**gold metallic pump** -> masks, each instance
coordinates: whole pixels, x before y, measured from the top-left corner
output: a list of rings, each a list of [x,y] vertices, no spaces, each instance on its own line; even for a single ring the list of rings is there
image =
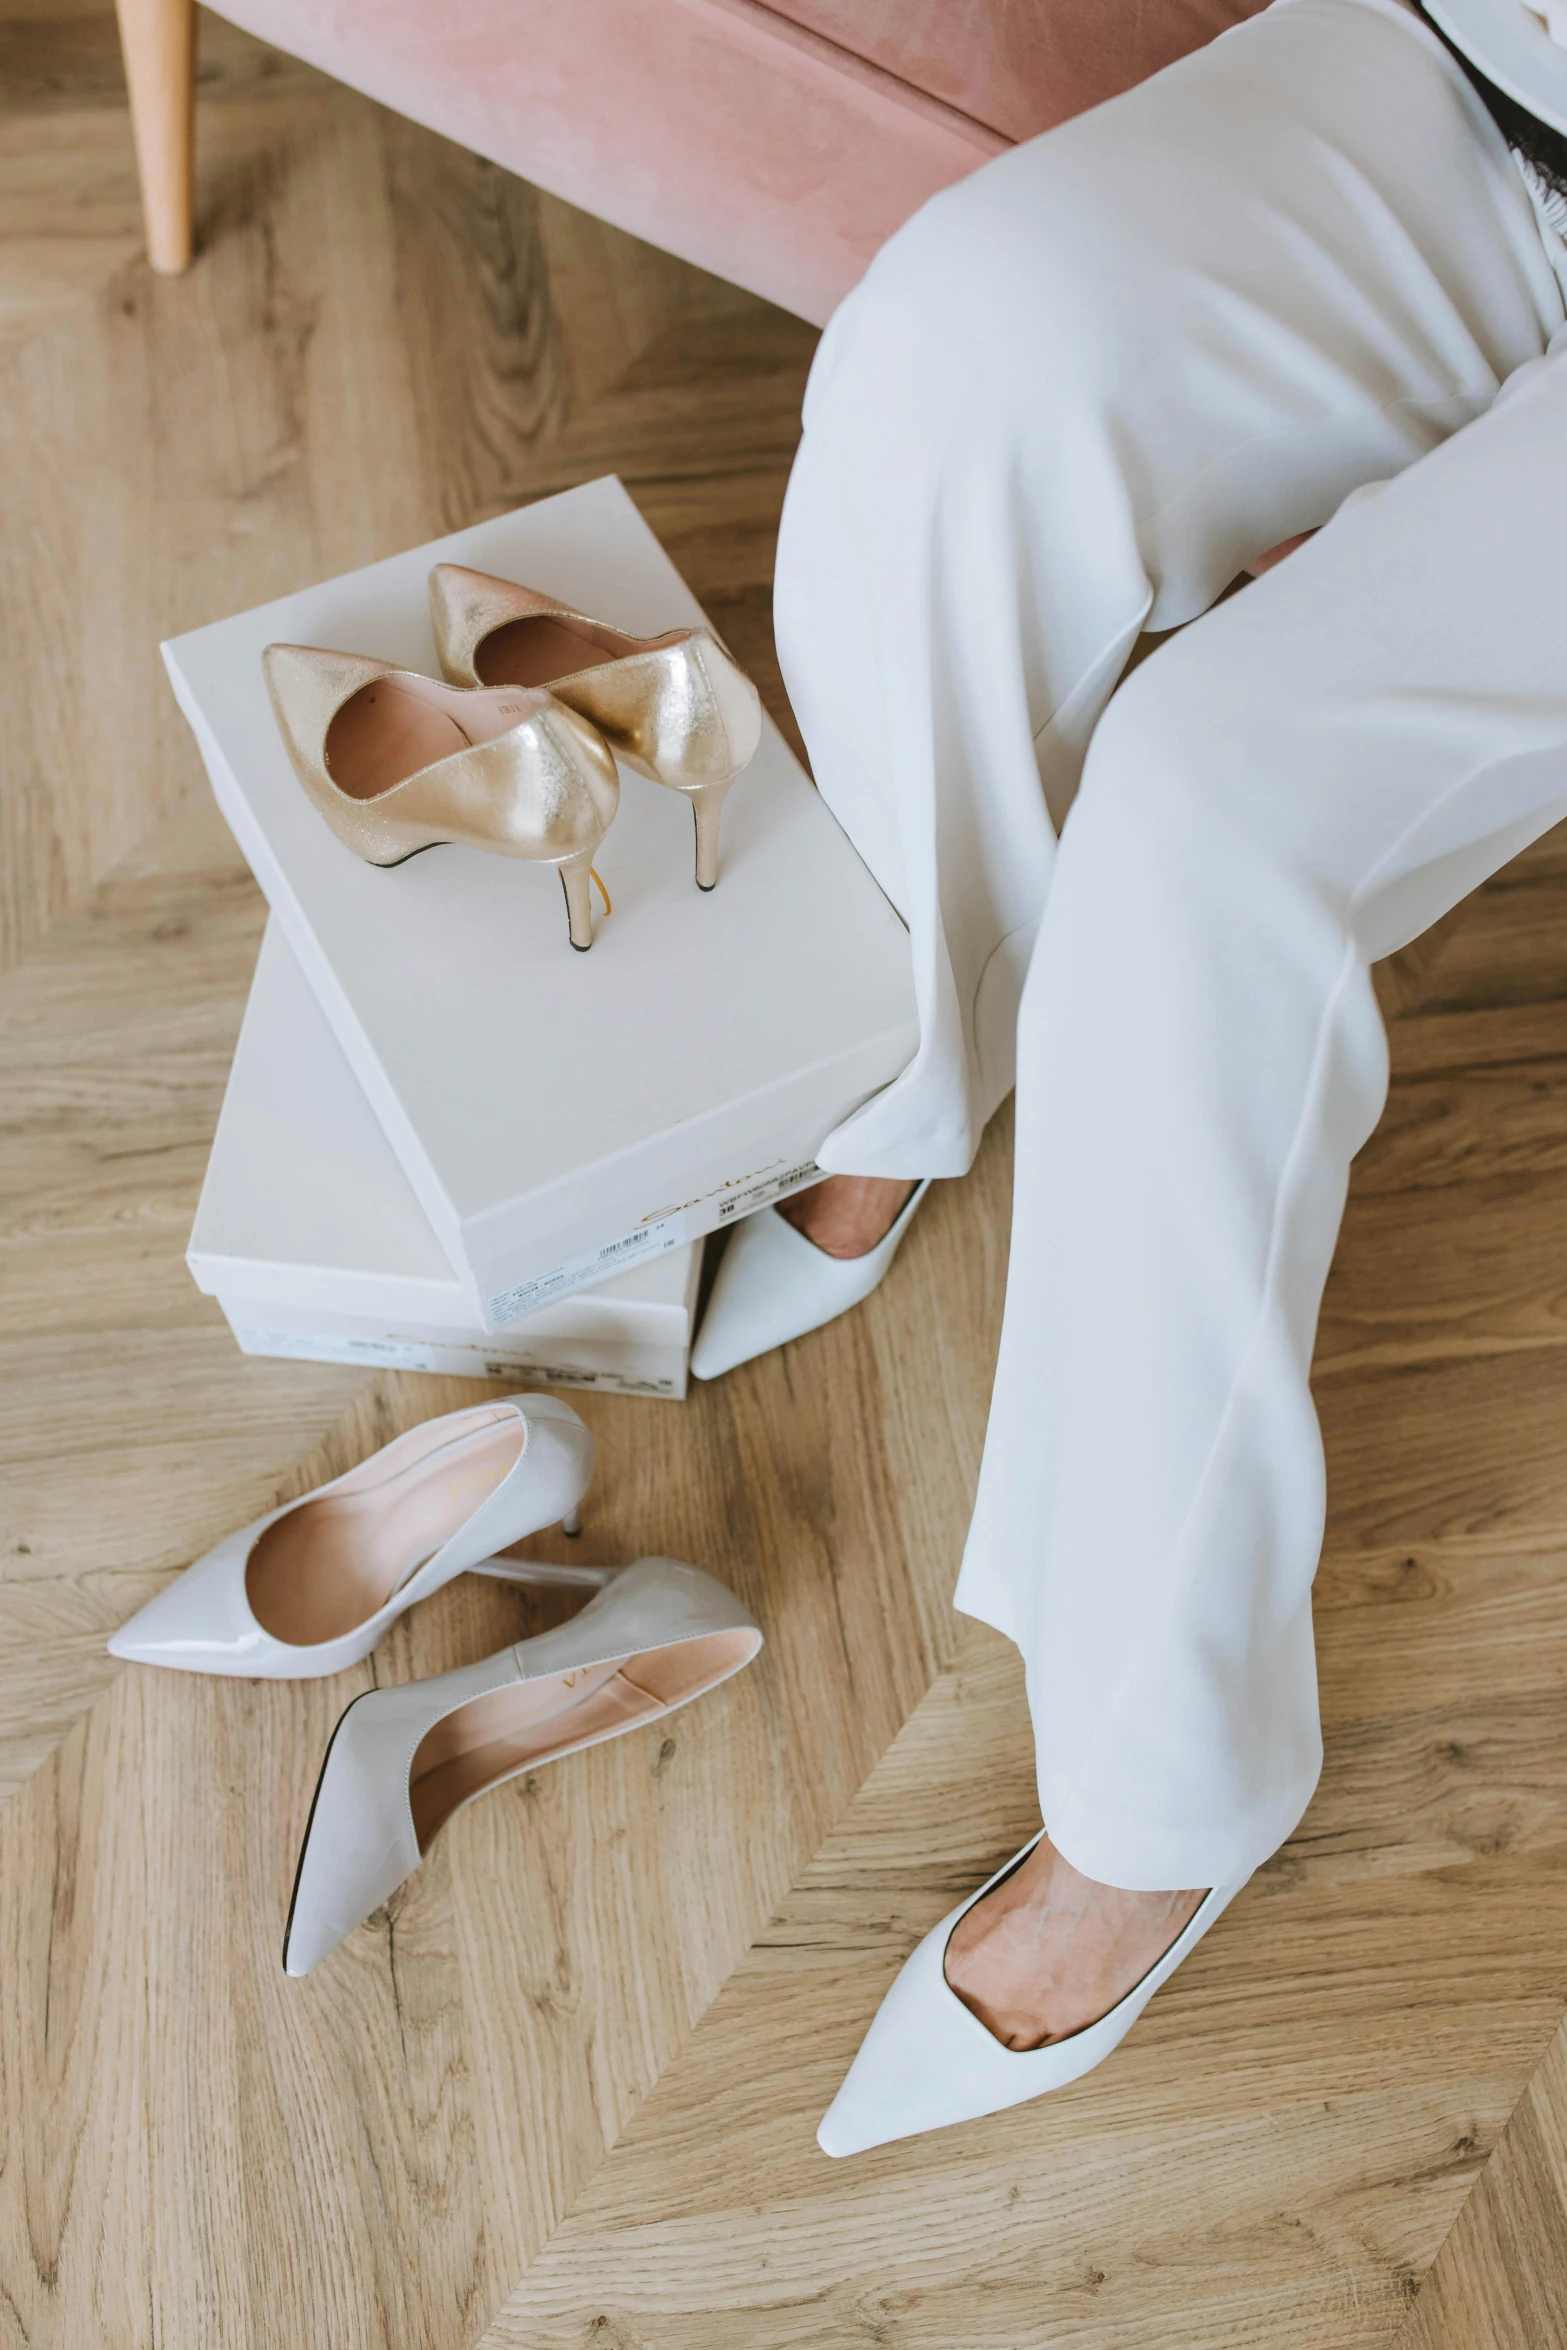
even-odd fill
[[[559,868],[566,899],[571,944],[584,952],[594,939],[589,881],[593,857],[617,811],[620,785],[612,754],[593,725],[545,691],[511,688],[463,691],[369,657],[277,643],[263,652],[263,669],[281,732],[299,781],[338,839],[367,862],[390,867],[431,846],[458,843]]]
[[[454,685],[547,689],[598,728],[617,756],[648,778],[684,793],[692,802],[696,831],[696,880],[707,891],[717,881],[720,810],[729,786],[754,755],[761,736],[761,707],[757,691],[710,629],[681,628],[649,639],[626,635],[531,588],[444,563],[431,571],[429,583],[433,628],[443,672]]]

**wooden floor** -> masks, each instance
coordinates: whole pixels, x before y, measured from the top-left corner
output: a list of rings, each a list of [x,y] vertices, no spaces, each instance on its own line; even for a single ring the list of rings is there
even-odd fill
[[[773,537],[813,338],[803,326],[603,228],[206,20],[201,113],[203,259],[173,285],[144,269],[112,22],[65,0],[0,0],[0,1281],[0,1786],[0,2350],[1057,2350],[1549,2350],[1567,2339],[1567,847],[1549,840],[1385,974],[1397,1072],[1389,1116],[1359,1165],[1318,1349],[1332,1509],[1318,1608],[1328,1767],[1307,1820],[1101,2074],[1040,2107],[835,2166],[814,2149],[813,2126],[900,1956],[1032,1824],[1026,1724],[1013,1654],[947,1605],[979,1454],[1004,1273],[1009,1137],[1000,1119],[970,1180],[937,1191],[884,1290],[853,1318],[676,1406],[591,1397],[603,1465],[584,1536],[589,1556],[682,1551],[734,1581],[768,1628],[761,1663],[699,1709],[506,1789],[459,1819],[414,1882],[307,1983],[285,1981],[277,1957],[292,1861],[327,1728],[354,1689],[467,1660],[543,1618],[536,1602],[464,1583],[412,1614],[355,1675],[296,1687],[226,1684],[113,1666],[105,1633],[218,1534],[474,1388],[239,1357],[180,1260],[263,916],[160,677],[157,637],[615,468],[782,715],[767,622]]]

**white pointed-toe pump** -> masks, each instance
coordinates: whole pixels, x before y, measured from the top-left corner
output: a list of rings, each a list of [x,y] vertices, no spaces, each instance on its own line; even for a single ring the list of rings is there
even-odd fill
[[[110,1653],[141,1662],[203,1673],[284,1679],[327,1676],[363,1659],[398,1615],[465,1570],[527,1580],[527,1570],[491,1556],[528,1534],[565,1520],[572,1531],[593,1470],[593,1438],[575,1411],[552,1395],[527,1395],[451,1413],[408,1431],[347,1474],[225,1538],[110,1637]]]
[[[754,1213],[738,1226],[728,1243],[691,1356],[690,1367],[695,1376],[711,1380],[750,1359],[800,1337],[838,1317],[871,1294],[884,1279],[930,1182],[918,1182],[884,1238],[861,1257],[838,1258],[817,1247],[772,1206]]]
[[[1122,2000],[1097,2022],[1064,2039],[1027,2051],[1012,2051],[995,2037],[950,1987],[944,1970],[948,1941],[961,1918],[1020,1865],[1040,1840],[1037,1834],[1010,1862],[923,1938],[893,1982],[817,2134],[824,2153],[838,2157],[998,2112],[1072,2083],[1099,2065],[1128,2033],[1143,2009],[1239,1892],[1245,1879],[1212,1889],[1168,1950]]]
[[[736,1595],[699,1569],[671,1558],[646,1558],[610,1576],[597,1596],[570,1621],[475,1664],[423,1682],[367,1691],[344,1711],[327,1749],[302,1847],[285,1935],[283,1963],[289,1975],[306,1975],[416,1869],[442,1827],[459,1808],[518,1774],[641,1726],[708,1692],[752,1660],[762,1643],[761,1631]]]

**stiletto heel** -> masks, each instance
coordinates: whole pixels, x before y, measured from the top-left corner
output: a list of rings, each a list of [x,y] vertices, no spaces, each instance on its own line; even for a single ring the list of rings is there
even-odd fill
[[[751,1661],[762,1644],[761,1631],[736,1595],[699,1569],[675,1559],[646,1558],[612,1574],[598,1594],[567,1622],[480,1662],[425,1682],[369,1690],[347,1707],[329,1743],[302,1847],[285,1934],[283,1964],[290,1976],[306,1975],[415,1871],[445,1823],[459,1808],[509,1779],[660,1718],[710,1690]],[[573,1571],[544,1569],[554,1579]]]
[[[719,814],[725,789],[752,759],[761,737],[761,705],[756,689],[711,630],[686,628],[643,639],[618,631],[534,589],[444,563],[430,572],[431,619],[443,672],[454,685],[545,689],[596,727],[617,757],[650,779],[689,796],[697,810],[698,886],[711,890],[717,880]]]
[[[729,789],[729,781],[709,785],[691,793],[696,839],[696,883],[701,890],[710,891],[716,886],[719,868],[719,845],[721,810]]]
[[[612,1581],[619,1570],[609,1567],[518,1561],[503,1557],[489,1559],[476,1565],[470,1572],[490,1579],[527,1586],[599,1590]]]
[[[567,907],[570,944],[579,951],[586,951],[592,946],[594,934],[590,884],[592,851],[588,851],[579,857],[562,862],[559,869]]]
[[[585,950],[593,939],[587,872],[619,805],[619,778],[611,752],[591,722],[541,689],[458,690],[369,657],[275,644],[263,653],[264,670],[281,733],[300,783],[338,839],[370,864],[392,866],[430,846],[456,843],[562,868],[572,943]]]

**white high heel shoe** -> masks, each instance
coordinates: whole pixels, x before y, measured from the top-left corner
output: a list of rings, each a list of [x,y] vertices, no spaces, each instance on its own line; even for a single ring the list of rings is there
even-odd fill
[[[1241,1890],[1244,1879],[1211,1889],[1174,1943],[1124,1998],[1099,2021],[1062,2040],[1026,2052],[1007,2049],[956,1995],[945,1977],[945,1957],[951,1934],[962,1917],[1019,1866],[1039,1841],[1042,1830],[1004,1868],[926,1934],[894,1980],[818,2132],[818,2143],[828,2156],[843,2157],[881,2144],[995,2113],[1076,2081],[1103,2061],[1125,2037],[1148,2002]]]
[[[883,1239],[864,1255],[845,1259],[832,1256],[811,1242],[771,1206],[754,1213],[738,1226],[728,1243],[690,1359],[690,1369],[697,1378],[714,1379],[743,1362],[804,1335],[844,1313],[870,1295],[883,1281],[931,1180],[919,1181]]]
[[[292,1977],[307,1974],[415,1871],[441,1828],[459,1808],[519,1773],[634,1729],[706,1693],[752,1660],[763,1640],[752,1616],[726,1586],[682,1561],[648,1557],[611,1576],[598,1596],[569,1621],[482,1661],[426,1681],[368,1691],[347,1707],[327,1749],[302,1847],[284,1940],[283,1967]]]
[[[528,1395],[459,1411],[414,1427],[345,1475],[228,1536],[120,1628],[107,1643],[111,1654],[145,1663],[203,1673],[284,1679],[328,1676],[363,1659],[398,1615],[466,1570],[526,1581],[528,1569],[490,1556],[530,1533],[564,1520],[571,1532],[593,1469],[593,1438],[577,1413],[554,1396]]]

